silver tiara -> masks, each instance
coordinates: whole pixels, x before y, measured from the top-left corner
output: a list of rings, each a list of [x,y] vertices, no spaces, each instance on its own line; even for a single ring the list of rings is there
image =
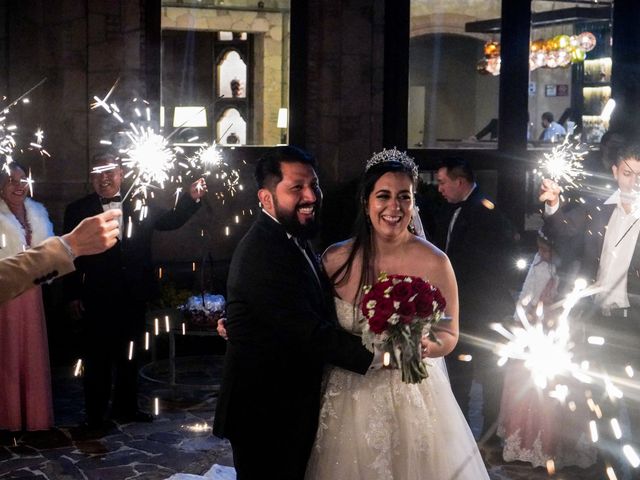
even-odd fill
[[[395,147],[392,149],[384,149],[380,152],[373,155],[367,162],[365,168],[365,172],[375,165],[387,162],[396,162],[400,163],[411,170],[414,179],[418,177],[418,168],[412,157],[410,157],[404,152],[399,151]]]

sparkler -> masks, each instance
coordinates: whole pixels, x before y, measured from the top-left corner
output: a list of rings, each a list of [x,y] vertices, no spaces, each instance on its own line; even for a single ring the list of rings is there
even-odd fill
[[[29,169],[29,171],[28,175],[26,179],[21,180],[21,182],[26,183],[29,189],[29,193],[32,198],[33,196],[33,188],[34,180],[32,177],[31,169]]]
[[[577,188],[580,182],[585,175],[583,168],[583,164],[584,158],[589,151],[586,146],[578,141],[572,140],[568,134],[562,143],[554,146],[551,152],[543,154],[543,158],[538,163],[540,168],[535,173],[544,178],[548,178],[559,184],[560,187],[566,189]]]
[[[111,98],[116,88],[118,80],[104,97],[94,96],[90,109],[102,109],[124,127],[120,132],[124,144],[118,146],[118,152],[121,156],[126,178],[132,178],[132,184],[123,197],[123,202],[131,195],[143,204],[142,209],[147,203],[148,197],[152,197],[154,189],[164,189],[168,183],[181,182],[183,178],[195,174],[206,177],[207,184],[203,180],[194,185],[199,194],[204,190],[211,192],[213,198],[223,203],[228,197],[233,197],[243,189],[238,168],[234,168],[226,162],[217,143],[193,143],[198,137],[192,137],[185,143],[172,142],[172,137],[182,129],[180,125],[167,136],[154,129],[151,119],[151,111],[149,103],[135,97],[125,110],[120,109],[116,102]],[[128,239],[132,234],[132,223],[128,221],[125,232]],[[175,193],[176,206],[183,189],[178,186]],[[111,140],[104,139],[99,142],[103,145],[113,145]],[[185,153],[185,149],[198,147],[194,154]],[[140,211],[140,222],[146,216],[144,211]],[[235,223],[240,224],[240,215],[235,215]],[[230,230],[227,225],[224,231],[226,236],[230,235]],[[160,270],[159,277],[163,276]]]
[[[550,308],[562,307],[560,313],[554,324],[544,321],[544,311],[541,304],[535,309],[534,320],[530,321],[525,312],[529,299],[525,298],[516,308],[517,327],[506,327],[501,324],[492,325],[492,329],[502,335],[508,342],[497,345],[496,352],[500,358],[498,362],[502,366],[510,359],[521,360],[530,373],[532,380],[539,389],[547,391],[548,396],[567,406],[571,412],[576,412],[576,403],[572,400],[566,402],[570,392],[569,387],[558,380],[558,377],[574,377],[582,385],[598,385],[606,395],[600,398],[614,407],[601,407],[594,399],[589,388],[584,389],[587,405],[591,418],[587,420],[586,429],[595,445],[604,437],[609,440],[622,441],[624,432],[613,412],[617,413],[617,402],[623,398],[623,387],[632,386],[622,378],[610,377],[607,373],[593,370],[587,360],[577,361],[574,344],[570,334],[570,316],[573,308],[580,299],[597,293],[599,289],[594,287],[586,288],[586,281],[578,279],[573,290],[565,299]],[[630,445],[620,445],[619,452],[634,469],[640,464],[640,458]],[[598,336],[590,336],[585,340],[586,344],[597,347],[606,344],[606,338]],[[633,377],[633,369],[629,365],[622,367],[629,379]],[[614,469],[609,464],[606,471],[608,478],[616,478]]]
[[[82,371],[82,359],[78,359],[74,368],[74,377],[79,377]]]
[[[222,155],[215,142],[211,146],[205,145],[198,150],[194,158],[196,164],[199,164],[203,169],[205,175],[210,175],[212,169],[220,167],[222,163]]]
[[[3,170],[9,172],[9,166],[13,161],[13,156],[15,149],[19,147],[18,140],[18,125],[10,120],[12,110],[21,100],[24,104],[29,103],[27,96],[46,81],[44,77],[42,80],[12,101],[8,102],[2,109],[0,113],[0,164]],[[48,152],[43,148],[44,133],[41,128],[37,128],[35,134],[36,140],[28,142],[28,144],[25,148],[29,150],[37,150],[43,156],[50,156]],[[2,100],[6,100],[5,96]],[[32,190],[30,184],[30,191]]]
[[[175,168],[177,148],[171,145],[168,139],[154,129],[151,123],[151,113],[149,103],[137,98],[132,99],[131,120],[125,121],[126,114],[122,112],[116,103],[108,100],[117,85],[117,81],[104,98],[94,97],[95,103],[91,104],[91,109],[102,108],[120,123],[127,126],[123,132],[127,143],[119,149],[118,153],[122,155],[122,165],[128,170],[124,177],[133,177],[132,185],[123,197],[123,201],[130,195],[146,200],[150,188],[164,188],[166,183],[172,179],[171,172]],[[112,141],[103,139],[100,143],[104,145],[111,145]]]
[[[215,142],[211,145],[206,144],[198,149],[194,156],[188,159],[188,166],[209,179],[208,185],[213,186],[215,198],[221,199],[225,198],[224,191],[227,191],[233,197],[238,190],[243,189],[240,179],[240,174],[238,170],[230,166],[224,159],[218,146]],[[216,183],[221,190],[215,191]]]
[[[498,346],[499,364],[504,365],[509,358],[523,360],[526,368],[530,370],[535,384],[542,389],[546,388],[548,381],[563,373],[580,374],[583,369],[572,361],[573,354],[571,350],[569,322],[569,314],[574,305],[583,295],[586,285],[584,281],[578,281],[575,286],[573,292],[563,301],[563,311],[559,317],[554,328],[546,330],[541,321],[533,324],[528,320],[525,309],[529,302],[527,298],[517,305],[516,312],[520,325],[508,329],[501,325],[491,325],[493,329],[509,341]],[[541,320],[544,313],[539,305],[535,315]]]

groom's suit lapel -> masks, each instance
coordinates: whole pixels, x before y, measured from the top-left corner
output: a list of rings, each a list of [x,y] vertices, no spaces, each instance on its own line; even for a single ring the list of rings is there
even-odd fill
[[[320,288],[324,301],[327,312],[327,316],[322,317],[327,321],[334,324],[338,323],[334,308],[333,291],[330,281],[325,272],[322,266],[320,258],[315,253],[309,244],[307,244],[307,250],[310,257],[314,263],[320,284]]]
[[[310,247],[308,249],[312,261],[316,264],[320,285],[318,285],[318,279],[314,273],[311,266],[300,249],[295,243],[293,239],[288,236],[283,226],[271,219],[262,211],[258,220],[262,227],[270,231],[271,235],[274,239],[274,248],[282,249],[289,261],[290,269],[285,272],[273,272],[274,275],[292,275],[300,280],[305,286],[305,290],[309,292],[310,297],[308,300],[314,303],[327,314],[321,317],[330,322],[335,322],[335,311],[332,307],[333,303],[333,298],[331,288],[324,272],[320,266],[316,255]]]
[[[275,275],[291,275],[299,277],[309,295],[309,300],[315,302],[320,307],[324,309],[326,304],[326,300],[323,286],[318,285],[318,280],[304,254],[296,244],[293,239],[289,237],[283,227],[265,214],[262,211],[258,220],[261,226],[271,232],[271,236],[277,243],[281,252],[289,261],[290,269],[285,272],[274,272]],[[323,281],[322,272],[318,272],[322,285]],[[311,262],[315,261],[312,257]]]

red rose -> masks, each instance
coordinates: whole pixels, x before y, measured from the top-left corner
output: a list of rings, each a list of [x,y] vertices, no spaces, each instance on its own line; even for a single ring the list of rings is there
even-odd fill
[[[371,300],[375,300],[375,296],[371,290],[370,292],[369,292],[363,296],[361,303],[361,310],[364,317],[368,317],[369,309],[367,305]]]
[[[406,301],[401,303],[398,309],[398,313],[402,316],[405,316],[414,317],[416,313],[416,305],[414,301]],[[406,323],[411,323],[409,322],[403,322]]]
[[[401,302],[402,303],[407,301],[413,294],[413,290],[409,282],[402,281],[394,286],[391,294],[391,298],[395,301]]]
[[[415,300],[416,306],[416,314],[420,317],[425,318],[433,314],[433,296],[429,291],[429,293],[418,295]]]
[[[412,285],[413,293],[416,294],[420,294],[429,290],[429,284],[422,279],[416,276],[413,280]]]
[[[395,310],[392,298],[384,298],[379,299],[376,305],[375,310],[375,315],[383,315],[387,319],[393,314]]]
[[[376,299],[382,297],[387,289],[392,286],[392,281],[390,279],[374,284],[372,288],[371,293],[374,294]]]
[[[439,310],[444,311],[444,310],[446,306],[446,300],[439,289],[435,288],[434,296],[434,300],[437,302]]]
[[[375,334],[379,334],[385,331],[387,327],[387,322],[388,316],[384,315],[377,311],[368,321],[369,327]]]

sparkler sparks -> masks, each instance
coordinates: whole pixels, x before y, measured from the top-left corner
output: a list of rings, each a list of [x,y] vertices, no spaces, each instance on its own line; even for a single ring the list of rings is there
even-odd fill
[[[124,155],[122,165],[136,172],[132,187],[134,196],[140,194],[146,198],[147,194],[147,187],[154,185],[164,188],[164,184],[170,180],[170,172],[173,168],[176,160],[175,152],[170,148],[167,139],[157,133],[150,127],[138,127],[131,122],[130,130],[125,133],[132,143],[129,147],[120,152]]]
[[[196,154],[195,158],[205,171],[204,174],[208,176],[211,172],[211,169],[219,167],[222,163],[222,156],[220,151],[215,143],[211,144],[213,145],[201,147]]]
[[[79,377],[82,371],[82,359],[78,359],[74,368],[74,377]]]
[[[130,193],[135,197],[147,199],[149,188],[164,188],[166,183],[172,179],[171,173],[175,167],[177,148],[170,144],[169,140],[151,126],[151,114],[148,102],[137,98],[132,99],[131,120],[125,121],[129,116],[122,111],[115,102],[109,102],[109,98],[113,93],[118,82],[117,81],[104,98],[94,97],[95,103],[91,104],[92,109],[102,108],[120,123],[128,126],[122,131],[126,144],[120,147],[118,152],[122,157],[122,164],[127,171],[125,177],[133,177],[132,185],[123,198],[123,202]],[[113,141],[104,139],[99,142],[104,145],[111,145]]]
[[[208,432],[212,430],[212,427],[206,422],[202,422],[204,423],[197,423],[190,425],[183,426],[183,428],[191,432],[198,433]]]
[[[536,315],[539,321],[533,324],[528,319],[525,310],[529,300],[525,300],[517,306],[516,312],[520,325],[508,329],[501,325],[492,325],[493,329],[507,339],[507,343],[498,346],[499,363],[504,364],[508,358],[523,360],[526,368],[530,370],[535,384],[540,388],[545,389],[549,381],[562,373],[579,373],[582,369],[572,361],[573,355],[571,350],[569,322],[569,313],[582,294],[585,286],[583,282],[576,282],[574,290],[564,301],[562,314],[558,318],[554,328],[546,329],[542,322],[543,312],[541,308],[536,308]]]
[[[0,165],[4,171],[9,171],[9,166],[13,161],[14,151],[20,147],[20,142],[19,129],[18,125],[11,120],[11,115],[15,106],[19,104],[30,104],[27,95],[44,83],[47,79],[45,78],[12,101],[8,102],[2,109],[0,113]],[[31,150],[36,150],[43,156],[50,156],[43,146],[44,132],[38,127],[35,132],[36,141],[24,140],[24,149]],[[2,100],[6,100],[5,96]]]
[[[496,351],[500,358],[498,364],[503,365],[510,359],[520,360],[529,371],[532,380],[538,388],[573,412],[578,408],[575,401],[580,399],[580,390],[584,393],[583,400],[586,404],[584,432],[588,433],[595,448],[602,443],[600,448],[611,449],[611,442],[623,442],[633,434],[634,425],[621,425],[616,417],[627,388],[637,389],[628,379],[633,376],[633,370],[628,364],[616,366],[627,375],[623,377],[609,375],[599,357],[579,360],[575,357],[595,351],[608,344],[605,337],[576,335],[571,329],[572,310],[579,300],[599,292],[599,287],[586,287],[586,281],[578,279],[572,292],[558,304],[549,306],[550,311],[561,307],[556,319],[552,315],[547,319],[543,308],[532,308],[526,298],[516,307],[518,326],[509,327],[499,324],[492,325],[492,329],[501,334],[508,342],[497,346]],[[634,468],[640,465],[640,459],[631,446],[619,444],[619,461],[626,462]],[[608,478],[616,478],[614,468],[609,465],[606,472]],[[572,377],[578,382],[566,382],[561,379]],[[578,349],[575,344],[579,340],[583,348]],[[597,396],[590,390],[597,387]]]
[[[589,150],[585,144],[572,140],[568,134],[562,143],[554,146],[551,152],[543,154],[543,158],[539,162],[539,170],[535,171],[541,177],[551,179],[565,189],[577,188],[580,182],[585,175],[583,168],[583,161]]]
[[[218,186],[218,190],[214,190],[214,195],[219,199],[224,200],[226,191],[233,197],[238,190],[242,190],[243,188],[240,182],[240,174],[238,170],[231,167],[224,159],[218,145],[215,142],[211,145],[205,145],[198,149],[194,156],[188,159],[188,166],[198,172],[209,180],[208,184],[214,189]]]

